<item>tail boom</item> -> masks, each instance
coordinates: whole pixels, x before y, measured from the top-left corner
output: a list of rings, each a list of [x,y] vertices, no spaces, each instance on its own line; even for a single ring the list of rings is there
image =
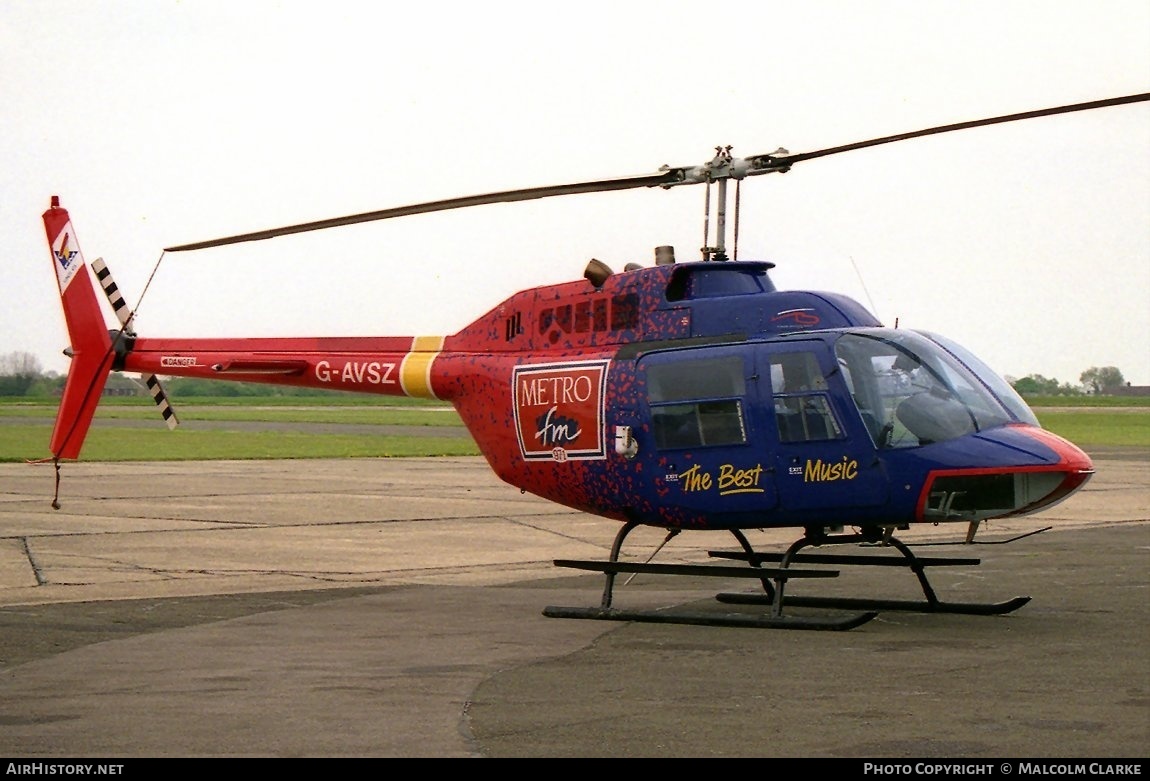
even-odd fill
[[[219,380],[227,380],[431,399],[444,399],[443,393],[437,393],[433,368],[443,346],[443,337],[351,337],[195,339],[138,338],[130,340],[116,367],[124,371]]]

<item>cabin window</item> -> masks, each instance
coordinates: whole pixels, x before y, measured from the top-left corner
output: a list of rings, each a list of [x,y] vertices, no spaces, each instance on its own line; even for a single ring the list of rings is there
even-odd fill
[[[827,392],[827,381],[813,352],[788,352],[773,354],[770,359],[771,384],[774,391],[775,416],[781,442],[788,443],[832,440],[842,437],[842,430],[832,410]]]
[[[745,385],[743,361],[737,356],[723,358],[683,361],[651,365],[648,371],[648,399],[651,405],[653,428],[657,447],[661,449],[686,448],[743,444],[747,440],[743,404]]]

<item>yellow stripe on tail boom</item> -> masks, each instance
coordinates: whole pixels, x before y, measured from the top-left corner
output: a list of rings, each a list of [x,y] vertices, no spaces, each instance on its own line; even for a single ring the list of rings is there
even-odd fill
[[[400,381],[404,392],[407,396],[433,399],[438,399],[431,386],[431,365],[442,350],[445,336],[415,336],[413,340],[411,351],[404,357],[400,367]]]

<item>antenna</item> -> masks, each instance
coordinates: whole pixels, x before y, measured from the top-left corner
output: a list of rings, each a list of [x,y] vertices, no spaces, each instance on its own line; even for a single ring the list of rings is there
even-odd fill
[[[850,260],[866,296],[872,312],[877,316],[878,314],[877,308],[861,274],[860,270],[853,256],[849,256]]]

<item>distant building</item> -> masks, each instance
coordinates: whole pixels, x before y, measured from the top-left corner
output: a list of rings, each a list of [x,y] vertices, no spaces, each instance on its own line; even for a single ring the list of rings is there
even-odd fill
[[[1109,395],[1120,396],[1135,396],[1139,397],[1146,396],[1150,396],[1150,386],[1133,386],[1128,383],[1126,386],[1110,391]]]
[[[107,380],[102,395],[106,397],[130,397],[147,395],[147,388],[139,379],[119,373],[111,373]]]

